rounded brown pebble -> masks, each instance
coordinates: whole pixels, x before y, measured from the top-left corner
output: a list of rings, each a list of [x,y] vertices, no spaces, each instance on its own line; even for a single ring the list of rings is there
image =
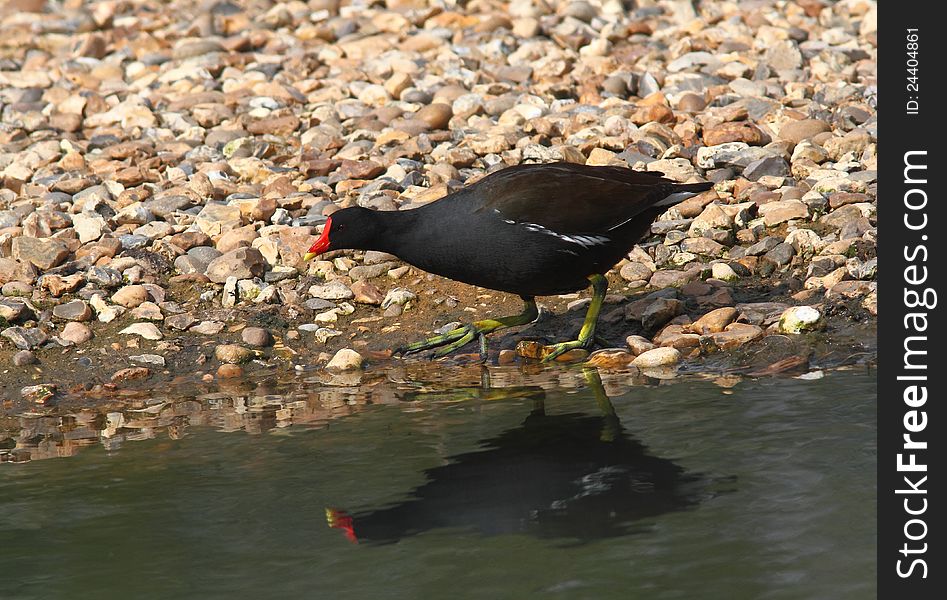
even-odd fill
[[[678,102],[677,109],[682,112],[698,112],[703,110],[707,104],[704,98],[700,95],[692,93],[686,93],[681,96]]]
[[[78,345],[87,342],[92,336],[92,331],[87,325],[74,321],[66,324],[60,336],[63,339]]]
[[[229,364],[222,364],[217,370],[217,377],[223,379],[241,377],[245,371],[239,365]]]
[[[444,103],[434,103],[423,107],[414,114],[415,118],[424,122],[432,129],[445,129],[453,114],[451,105]]]

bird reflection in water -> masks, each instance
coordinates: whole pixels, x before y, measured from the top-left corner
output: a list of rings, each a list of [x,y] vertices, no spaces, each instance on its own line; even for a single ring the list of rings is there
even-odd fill
[[[596,369],[585,369],[584,375],[601,411],[598,415],[575,413],[546,415],[542,389],[529,389],[537,404],[522,424],[482,443],[483,450],[456,455],[445,465],[424,471],[429,481],[413,491],[410,499],[385,509],[352,514],[333,508],[325,510],[329,527],[341,529],[352,542],[393,543],[410,536],[438,528],[458,528],[490,535],[525,533],[534,536],[582,542],[626,535],[634,531],[635,523],[672,511],[684,510],[696,505],[703,495],[701,478],[687,473],[672,461],[650,455],[644,446],[625,432],[606,393]],[[504,390],[490,389],[487,380],[480,397]]]

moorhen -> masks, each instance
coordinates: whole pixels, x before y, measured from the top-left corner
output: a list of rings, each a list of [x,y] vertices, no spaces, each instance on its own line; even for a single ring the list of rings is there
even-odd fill
[[[356,206],[331,213],[320,236],[305,256],[306,261],[329,250],[346,249],[375,250],[390,253],[423,270],[461,282],[520,295],[526,306],[520,315],[478,321],[398,350],[403,354],[441,347],[435,355],[444,356],[478,337],[502,328],[528,324],[539,316],[534,297],[570,293],[592,286],[593,297],[577,340],[551,345],[544,350],[544,362],[575,348],[587,348],[593,340],[595,326],[608,284],[603,274],[621,260],[650,227],[654,219],[672,205],[712,187],[712,182],[679,183],[663,178],[661,173],[636,171],[623,167],[582,165],[571,163],[523,164],[499,170],[466,187],[418,209],[403,211],[376,211]]]

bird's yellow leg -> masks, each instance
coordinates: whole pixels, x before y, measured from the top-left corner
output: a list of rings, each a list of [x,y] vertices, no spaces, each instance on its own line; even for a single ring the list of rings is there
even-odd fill
[[[591,302],[577,340],[550,345],[544,348],[542,362],[548,362],[569,351],[578,348],[587,348],[591,345],[594,338],[596,325],[608,286],[608,280],[601,274],[589,275],[593,292]]]
[[[533,322],[538,316],[538,308],[533,298],[523,298],[525,304],[523,312],[517,315],[480,320],[419,342],[405,346],[396,350],[396,354],[409,354],[439,347],[435,354],[436,357],[444,356],[458,349],[479,336],[483,336],[499,329],[527,324]],[[485,344],[480,353],[485,353]]]

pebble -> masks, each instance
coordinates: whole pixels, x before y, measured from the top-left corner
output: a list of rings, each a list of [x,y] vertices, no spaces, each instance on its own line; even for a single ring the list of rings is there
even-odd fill
[[[219,366],[216,372],[218,378],[223,379],[228,379],[241,377],[244,373],[243,368],[235,364],[226,364],[226,363]]]
[[[680,351],[673,347],[659,347],[645,351],[637,356],[631,363],[632,365],[642,369],[675,365],[680,361],[681,357]]]
[[[340,281],[331,281],[325,284],[314,285],[309,288],[309,295],[316,299],[325,300],[346,300],[354,298],[354,293],[350,288]]]
[[[721,308],[710,311],[698,319],[689,326],[690,331],[700,334],[708,334],[721,332],[739,316],[739,312],[733,307],[721,307]]]
[[[742,346],[763,336],[763,330],[760,326],[744,323],[731,323],[722,331],[713,333],[708,336],[716,348],[723,350],[728,350]]]
[[[206,320],[192,326],[187,330],[204,335],[213,336],[218,334],[224,329],[224,322]]]
[[[655,348],[655,345],[648,339],[642,336],[636,335],[631,335],[626,338],[626,343],[630,350],[637,356]]]
[[[349,348],[343,348],[337,352],[331,359],[325,367],[330,370],[343,371],[357,370],[362,368],[363,358],[361,354]]]
[[[223,363],[234,364],[240,364],[248,362],[252,359],[254,355],[253,351],[238,345],[232,344],[220,344],[215,349],[215,356],[217,360]]]
[[[628,365],[635,357],[632,353],[621,349],[603,349],[591,353],[586,361],[586,365],[588,366],[606,369],[619,369]]]
[[[822,318],[821,312],[815,308],[810,306],[797,306],[786,309],[779,318],[778,325],[778,330],[783,333],[798,334],[815,329],[821,324]]]
[[[70,321],[89,321],[92,317],[92,311],[88,304],[81,300],[74,300],[53,307],[53,316],[60,319]]]
[[[728,263],[714,263],[711,269],[712,277],[721,281],[730,282],[737,281],[740,277]]]
[[[128,358],[133,362],[161,367],[165,367],[166,363],[165,359],[163,356],[155,354],[143,354],[139,355],[133,355]]]
[[[151,370],[146,367],[131,367],[118,370],[112,375],[111,380],[114,383],[120,383],[137,380],[148,378],[151,374]]]
[[[127,335],[137,335],[145,339],[154,341],[162,339],[163,336],[159,329],[152,323],[147,323],[141,322],[139,323],[135,323],[121,330],[120,333]]]
[[[7,339],[16,347],[21,349],[30,350],[41,346],[47,342],[50,337],[39,327],[27,328],[16,326],[14,327],[9,327],[0,332],[0,336]]]
[[[266,329],[258,327],[247,327],[242,330],[241,335],[243,342],[249,346],[258,348],[271,346],[274,342],[272,334]]]
[[[73,344],[80,345],[90,340],[93,336],[92,330],[85,324],[77,322],[70,322],[65,325],[59,337],[64,340]]]
[[[27,366],[32,364],[36,364],[38,360],[34,353],[29,350],[20,350],[13,355],[12,360],[13,365],[18,367]]]
[[[238,279],[247,279],[262,276],[265,269],[266,262],[260,251],[254,248],[243,247],[231,251],[212,260],[208,265],[205,273],[212,282],[222,284],[230,277],[234,277]]]
[[[135,308],[149,299],[147,288],[141,285],[129,285],[121,288],[112,295],[111,301],[126,308]]]
[[[417,298],[416,294],[404,288],[394,288],[387,293],[381,304],[381,309],[387,309],[393,306],[405,307],[411,302]]]

